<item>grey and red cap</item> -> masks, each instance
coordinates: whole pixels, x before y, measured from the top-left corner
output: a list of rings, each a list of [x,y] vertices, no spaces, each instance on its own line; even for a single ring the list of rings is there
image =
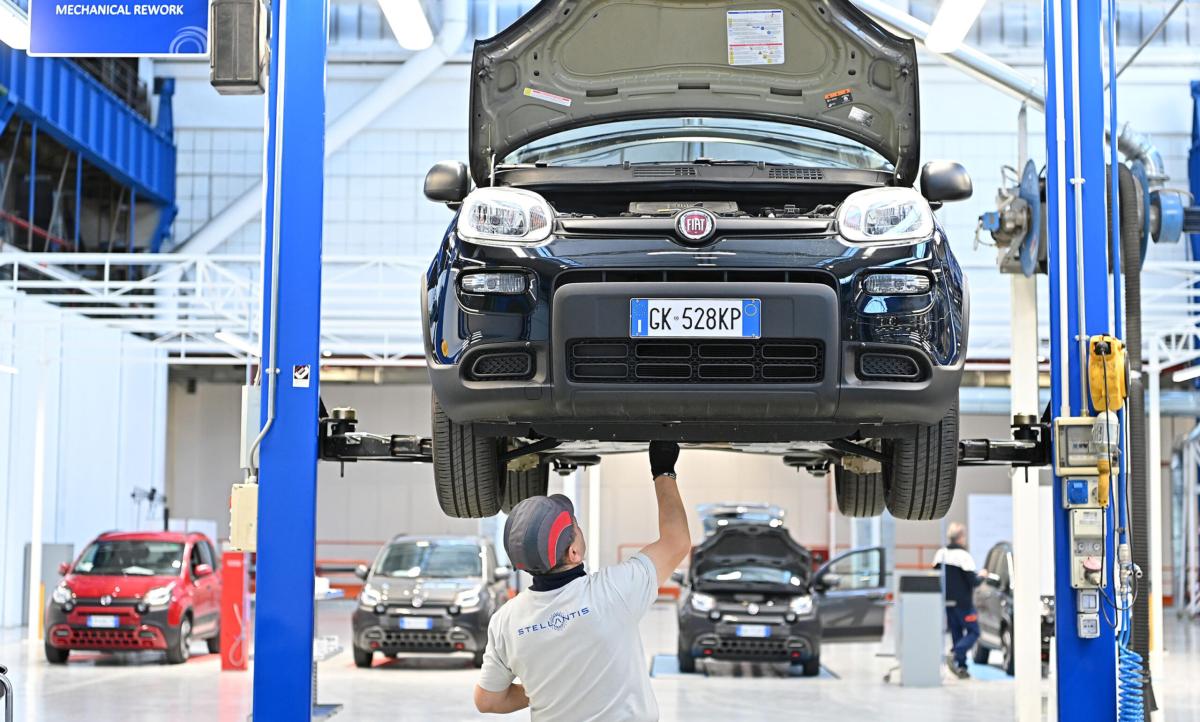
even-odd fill
[[[535,575],[548,573],[564,555],[573,540],[574,511],[572,503],[565,495],[557,494],[548,496],[534,496],[515,504],[506,521],[504,532],[504,547],[509,558],[515,567]]]

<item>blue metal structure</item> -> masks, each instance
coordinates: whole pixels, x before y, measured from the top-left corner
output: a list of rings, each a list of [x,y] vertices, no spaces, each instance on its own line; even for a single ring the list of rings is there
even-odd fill
[[[1084,375],[1086,360],[1083,350],[1088,336],[1116,332],[1117,307],[1108,283],[1109,263],[1106,201],[1104,123],[1104,60],[1101,43],[1101,0],[1046,0],[1044,21],[1046,76],[1047,199],[1049,250],[1052,396],[1051,411],[1054,417],[1090,414]],[[1117,708],[1117,635],[1112,624],[1101,621],[1099,639],[1081,639],[1077,634],[1077,599],[1071,584],[1068,516],[1062,505],[1062,485],[1057,478],[1054,486],[1057,683],[1059,719],[1115,720]],[[1105,560],[1115,560],[1114,534],[1107,535]],[[1113,574],[1107,573],[1108,595],[1112,597]],[[1114,286],[1120,286],[1118,264]],[[1108,619],[1119,616],[1110,607]]]
[[[1200,80],[1194,80],[1190,85],[1193,108],[1193,120],[1191,136],[1191,143],[1188,160],[1188,167],[1190,191],[1193,197],[1193,205],[1200,204]],[[1189,236],[1192,261],[1200,260],[1200,233],[1194,233]]]
[[[313,716],[313,661],[318,383],[325,114],[325,66],[327,27],[327,0],[276,0],[273,5],[268,119],[264,221],[264,272],[263,333],[264,385],[275,384],[263,397],[262,422],[268,425],[260,450],[253,719],[259,722],[308,720]],[[303,382],[296,367],[309,369]]]

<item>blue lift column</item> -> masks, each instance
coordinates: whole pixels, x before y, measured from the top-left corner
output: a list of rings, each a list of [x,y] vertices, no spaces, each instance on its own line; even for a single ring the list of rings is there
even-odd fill
[[[1101,0],[1046,0],[1044,26],[1046,78],[1047,198],[1049,253],[1052,402],[1052,416],[1079,416],[1088,412],[1087,388],[1083,380],[1087,336],[1109,332],[1112,301],[1108,276],[1105,144],[1104,69],[1101,41]],[[1099,638],[1082,640],[1077,634],[1077,595],[1071,585],[1068,516],[1063,508],[1061,479],[1054,478],[1054,510],[1057,690],[1059,720],[1116,720],[1117,710],[1117,650],[1115,629],[1101,617]],[[1114,596],[1111,560],[1116,559],[1111,531],[1107,536],[1108,596]],[[1109,608],[1109,620],[1119,616]]]
[[[272,4],[271,66],[267,103],[266,178],[264,201],[263,393],[262,420],[266,428],[259,451],[256,603],[253,719],[257,722],[310,720],[313,708],[312,689],[318,412],[318,382],[325,115],[325,64],[327,33],[327,0],[275,0]]]

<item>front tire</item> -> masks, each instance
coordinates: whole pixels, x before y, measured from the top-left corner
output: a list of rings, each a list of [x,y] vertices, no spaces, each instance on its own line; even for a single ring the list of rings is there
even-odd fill
[[[802,676],[807,677],[814,677],[819,675],[820,671],[820,662],[819,658],[814,658],[803,662],[800,666]]]
[[[959,415],[956,402],[947,412],[940,422],[931,426],[914,426],[902,437],[890,440],[884,448],[890,451],[891,462],[884,465],[886,488],[886,507],[895,518],[906,520],[934,520],[943,518],[949,510],[954,497],[957,474]]]
[[[1004,670],[1008,676],[1015,676],[1015,655],[1013,649],[1013,639],[1011,630],[1005,627],[1001,632],[1001,640]]]
[[[548,463],[541,463],[532,469],[514,470],[507,470],[501,506],[502,511],[509,513],[516,504],[533,496],[546,495],[548,490],[550,469]]]
[[[973,660],[976,665],[985,665],[989,664],[991,650],[983,645],[982,643],[977,643],[973,651]]]
[[[58,665],[65,664],[68,660],[70,654],[70,650],[57,648],[46,642],[44,645],[45,656],[48,663]]]
[[[190,656],[191,635],[192,627],[190,618],[185,616],[180,624],[178,635],[174,644],[169,645],[166,652],[166,659],[169,664],[180,664],[186,662]]]
[[[839,465],[833,467],[835,494],[839,511],[846,517],[877,517],[883,512],[885,505],[885,493],[884,474],[880,472],[863,474],[847,470]]]
[[[501,509],[501,465],[500,461],[501,439],[480,436],[475,433],[472,425],[455,423],[448,417],[434,396],[432,407],[433,447],[432,451],[436,491],[439,504],[446,515],[459,518],[482,518],[494,516]]]
[[[214,636],[211,637],[206,640],[207,649],[210,654],[219,654],[221,650],[220,635],[219,627]]]
[[[364,650],[354,645],[353,650],[353,655],[355,666],[359,668],[370,668],[373,663],[373,652],[369,650]]]

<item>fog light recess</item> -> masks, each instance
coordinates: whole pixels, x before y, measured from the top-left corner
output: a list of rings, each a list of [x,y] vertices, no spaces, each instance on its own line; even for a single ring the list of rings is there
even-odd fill
[[[473,273],[462,275],[460,283],[462,290],[467,293],[480,294],[515,295],[524,293],[527,288],[527,279],[525,273],[515,272],[491,272],[489,273]]]
[[[930,289],[930,279],[924,275],[912,273],[875,273],[866,277],[862,284],[865,292],[871,295],[914,295],[928,293]]]

